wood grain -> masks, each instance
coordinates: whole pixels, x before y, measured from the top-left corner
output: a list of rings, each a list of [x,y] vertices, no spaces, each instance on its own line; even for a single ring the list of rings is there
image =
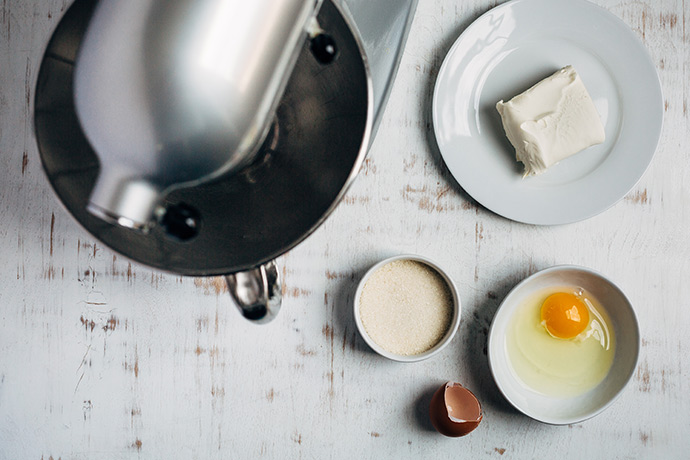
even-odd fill
[[[263,328],[246,323],[232,305],[222,279],[183,278],[155,272],[116,255],[86,234],[58,204],[43,174],[32,131],[31,101],[42,50],[69,0],[3,0],[0,12],[0,301],[0,459],[263,458],[547,458],[685,458],[690,450],[690,301],[690,168],[690,117],[687,112],[690,83],[690,5],[674,0],[596,0],[630,25],[649,50],[664,88],[665,122],[661,141],[652,165],[634,190],[613,208],[584,222],[558,227],[536,227],[508,221],[478,206],[450,177],[435,146],[430,117],[431,94],[440,63],[455,39],[475,18],[499,2],[484,0],[438,0],[420,2],[394,88],[375,142],[356,181],[332,216],[307,240],[278,260],[284,279],[284,306],[277,320]],[[489,323],[502,298],[519,280],[538,270],[559,263],[580,264],[606,273],[623,288],[635,305],[643,335],[642,354],[633,382],[610,409],[585,423],[557,428],[537,423],[513,411],[493,384],[485,355]],[[381,258],[407,252],[425,255],[446,267],[459,286],[463,304],[462,323],[454,342],[437,358],[410,365],[389,362],[371,352],[358,335],[350,312],[355,285],[365,270]],[[447,379],[463,382],[479,397],[486,412],[481,426],[466,439],[445,439],[433,431],[425,413],[432,392]]]

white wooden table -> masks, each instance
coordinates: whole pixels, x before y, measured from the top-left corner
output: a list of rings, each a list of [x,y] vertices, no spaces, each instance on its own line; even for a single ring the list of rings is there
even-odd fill
[[[690,214],[690,4],[675,0],[596,0],[631,26],[649,49],[663,83],[666,122],[653,165],[632,192],[607,212],[580,223],[549,228],[513,223],[478,206],[450,177],[435,147],[430,117],[430,101],[435,78],[445,53],[462,30],[497,1],[482,0],[421,0],[381,128],[359,177],[335,212],[313,236],[278,260],[285,279],[284,307],[276,321],[260,328],[244,321],[232,304],[221,279],[192,279],[162,274],[129,262],[97,243],[59,206],[41,169],[32,128],[31,100],[43,47],[70,0],[6,0],[0,7],[0,380],[0,459],[48,459],[383,458],[688,458],[690,447]],[[563,262],[587,266],[607,274],[623,288],[636,307],[643,338],[640,362],[633,381],[611,408],[583,424],[561,427],[543,425],[516,412],[499,394],[487,368],[486,341],[489,323],[502,298],[518,281],[537,270]],[[445,266],[459,285],[463,302],[462,322],[455,340],[440,355],[419,364],[389,362],[370,351],[358,335],[350,310],[354,288],[363,271],[380,258],[405,252],[420,253]],[[432,430],[426,412],[432,390],[449,378],[464,383],[482,400],[485,421],[469,437],[446,439]]]

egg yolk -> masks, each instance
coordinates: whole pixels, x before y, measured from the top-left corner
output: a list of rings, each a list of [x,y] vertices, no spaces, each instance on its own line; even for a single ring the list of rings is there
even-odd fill
[[[589,312],[583,301],[573,294],[569,293],[555,293],[548,297],[544,302],[541,308],[541,323],[553,337],[564,339],[570,339],[575,337],[585,330],[589,322]]]

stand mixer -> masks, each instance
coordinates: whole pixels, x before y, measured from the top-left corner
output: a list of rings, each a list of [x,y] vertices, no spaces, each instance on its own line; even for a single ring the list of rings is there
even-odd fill
[[[122,2],[115,0],[76,0],[62,19],[48,44],[38,77],[34,111],[36,135],[43,166],[54,191],[69,213],[93,236],[118,253],[147,266],[180,275],[225,276],[231,294],[245,317],[256,322],[270,321],[280,309],[280,274],[273,260],[303,240],[321,224],[339,202],[359,170],[384,108],[416,7],[416,0],[259,0],[250,3],[231,0]]]

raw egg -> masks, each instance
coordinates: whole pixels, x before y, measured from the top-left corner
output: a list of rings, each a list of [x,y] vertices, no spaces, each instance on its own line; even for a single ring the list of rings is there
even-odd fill
[[[561,286],[543,289],[530,296],[517,308],[507,332],[506,343],[509,361],[513,372],[524,386],[542,394],[558,397],[572,397],[584,393],[593,388],[605,378],[613,362],[615,347],[615,337],[605,310],[591,293],[577,287]]]
[[[477,427],[481,421],[483,416],[481,406],[474,394],[460,384],[455,382],[447,382],[440,387],[433,395],[430,405],[429,413],[432,424],[438,432],[446,436],[453,437],[458,437],[467,435]]]

